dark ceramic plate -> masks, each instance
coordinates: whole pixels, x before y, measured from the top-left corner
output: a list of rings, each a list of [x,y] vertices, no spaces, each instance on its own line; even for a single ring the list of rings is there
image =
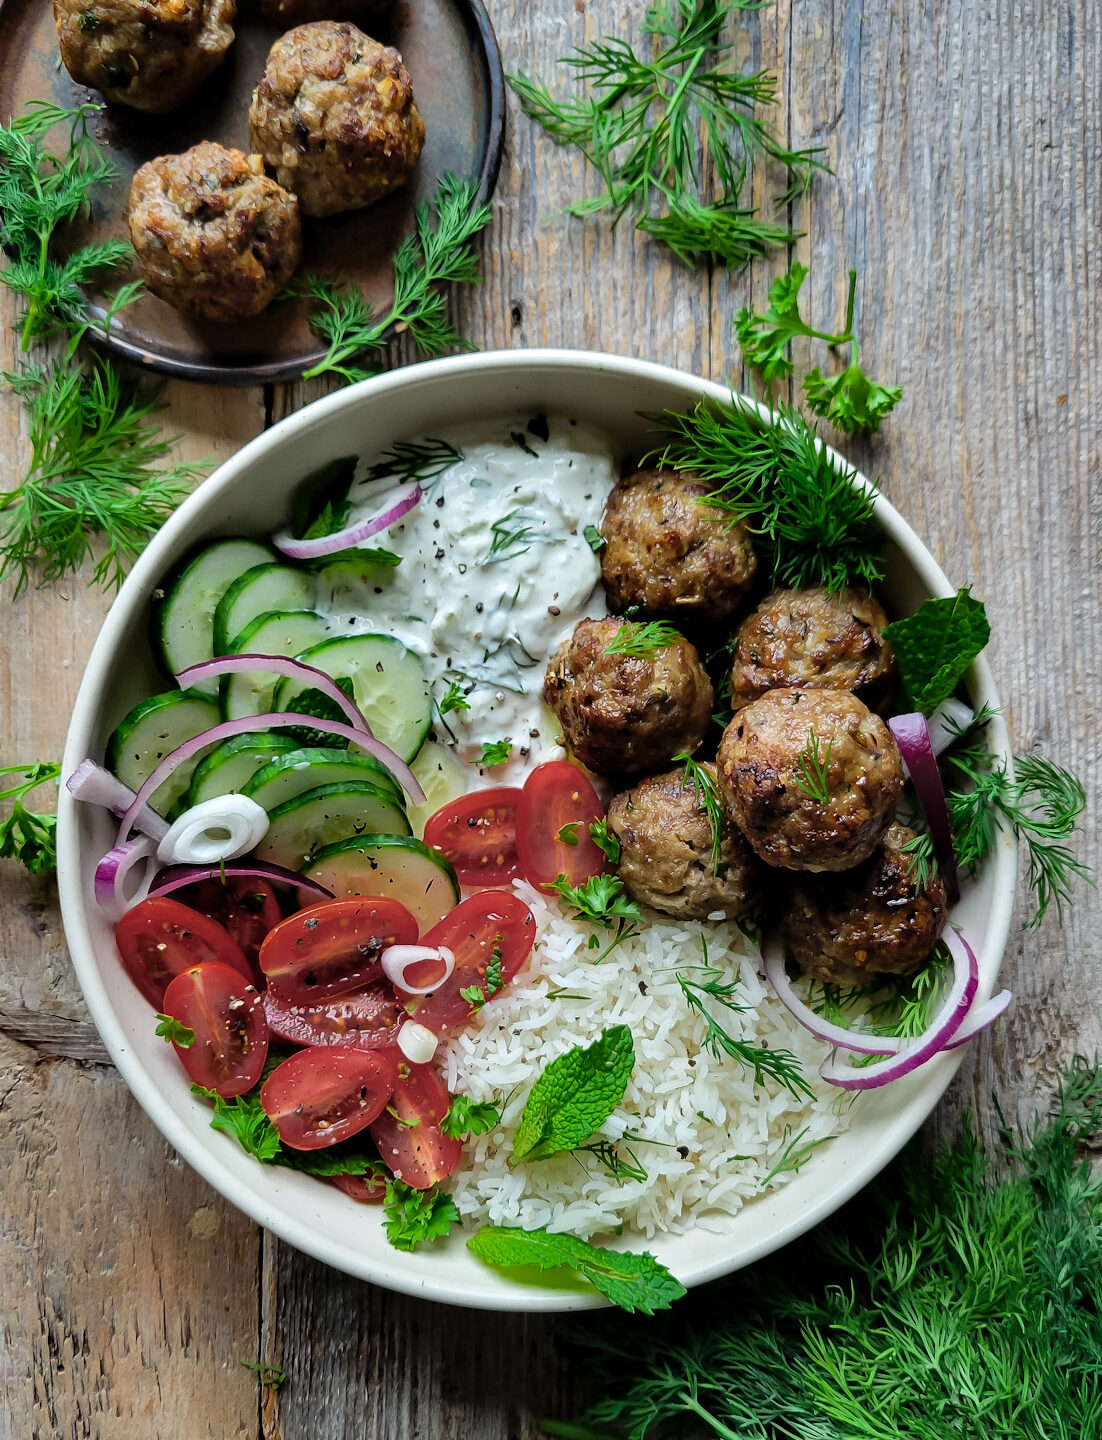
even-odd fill
[[[398,47],[412,76],[417,104],[426,125],[426,145],[412,182],[373,207],[323,220],[304,218],[304,269],[358,286],[379,312],[393,300],[392,258],[397,245],[413,228],[414,203],[432,197],[439,177],[449,172],[478,178],[481,199],[489,198],[496,183],[504,132],[504,85],[496,38],[481,0],[397,0],[386,19],[371,26],[375,38]],[[117,355],[154,370],[189,379],[232,384],[293,380],[325,353],[310,328],[304,301],[274,306],[246,325],[220,325],[189,320],[147,293],[120,313],[100,342]],[[239,4],[236,41],[223,64],[185,105],[165,116],[153,116],[110,105],[95,117],[91,130],[117,164],[120,178],[103,190],[80,240],[127,235],[126,204],[131,177],[139,166],[156,155],[181,151],[206,138],[249,150],[247,115],[252,90],[262,76],[270,46],[282,32],[260,19],[256,0]],[[34,99],[50,99],[67,106],[100,99],[97,93],[75,84],[60,64],[50,0],[0,0],[0,115],[6,121]]]

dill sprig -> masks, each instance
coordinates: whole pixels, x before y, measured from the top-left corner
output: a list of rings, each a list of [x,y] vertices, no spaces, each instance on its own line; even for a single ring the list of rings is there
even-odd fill
[[[702,1046],[715,1057],[723,1053],[752,1069],[756,1085],[770,1078],[797,1098],[812,1098],[813,1092],[804,1077],[800,1060],[789,1050],[771,1048],[736,1038],[730,1034],[708,1009],[706,1000],[710,1000],[735,1014],[744,1013],[748,1007],[734,998],[738,981],[724,978],[723,970],[709,964],[706,944],[702,936],[703,964],[686,967],[675,972],[677,981],[691,1008],[703,1017],[708,1028]],[[694,972],[700,974],[700,979],[691,978]]]
[[[679,642],[682,637],[675,627],[664,621],[652,621],[644,623],[625,621],[610,644],[606,647],[604,654],[611,656],[620,655],[637,658],[644,658]]]
[[[807,190],[815,171],[828,169],[818,158],[819,149],[789,149],[761,114],[777,102],[777,79],[766,71],[749,74],[729,65],[733,45],[720,32],[733,12],[762,9],[762,0],[658,0],[648,8],[642,27],[650,55],[644,59],[624,40],[615,36],[576,50],[561,61],[588,92],[557,99],[545,83],[522,72],[507,77],[525,112],[558,143],[579,149],[601,178],[601,193],[570,205],[567,212],[580,217],[608,209],[615,225],[628,212],[638,227],[663,242],[689,264],[702,259],[737,266],[798,236],[786,223],[759,217],[741,198],[753,189],[755,173],[771,165],[785,169],[789,186],[774,200],[778,211]],[[721,192],[715,203],[704,203],[707,162]]]
[[[404,239],[394,256],[394,299],[389,309],[379,317],[359,291],[345,289],[312,274],[296,278],[283,292],[283,299],[306,298],[313,302],[310,325],[328,344],[327,354],[303,375],[305,379],[331,373],[350,383],[374,373],[352,363],[364,351],[381,349],[392,331],[408,332],[420,353],[429,356],[470,347],[448,318],[446,293],[439,287],[457,283],[475,284],[480,280],[478,258],[470,242],[490,222],[491,206],[476,203],[477,186],[472,180],[446,175],[441,178],[432,204],[421,200],[415,210],[415,233]]]
[[[707,818],[711,840],[712,874],[718,875],[722,857],[722,846],[726,817],[715,782],[709,772],[686,752],[674,756],[672,763],[683,764],[682,790],[693,789],[699,807]]]
[[[0,578],[15,575],[17,596],[36,572],[41,583],[53,583],[79,568],[101,538],[105,543],[91,574],[94,583],[119,585],[127,567],[184,496],[204,467],[185,462],[162,469],[157,465],[176,441],[148,422],[164,406],[157,395],[142,395],[123,382],[117,369],[102,358],[89,358],[83,367],[61,360],[48,369],[34,364],[19,373],[3,372],[3,377],[24,402],[28,410],[31,462],[23,482],[0,496]]]
[[[795,782],[798,788],[811,799],[821,804],[829,804],[831,797],[828,775],[833,743],[833,737],[826,743],[825,752],[821,751],[821,738],[816,736],[813,726],[809,729],[804,749],[798,760],[799,773]]]
[[[364,473],[363,481],[372,481],[386,479],[407,482],[418,481],[425,489],[464,458],[462,452],[448,441],[435,437],[430,437],[420,441],[400,441],[384,452]]]
[[[797,409],[781,404],[765,424],[754,406],[734,395],[729,405],[702,399],[689,414],[669,412],[661,419],[668,439],[646,459],[682,471],[692,471],[713,488],[706,501],[733,521],[745,521],[771,565],[774,586],[799,589],[821,586],[833,593],[847,586],[870,587],[883,577],[882,537],[874,517],[876,488],[859,483],[855,469],[834,463],[813,427]]]

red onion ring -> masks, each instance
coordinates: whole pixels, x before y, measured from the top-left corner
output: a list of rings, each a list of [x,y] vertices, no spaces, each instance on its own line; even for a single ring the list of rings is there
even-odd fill
[[[109,918],[116,921],[131,908],[146,898],[153,880],[160,867],[156,859],[156,843],[151,837],[142,835],[119,845],[103,856],[96,868],[94,879],[94,890],[96,901]],[[136,866],[144,863],[146,868],[135,890],[128,895],[126,884]]]
[[[418,504],[422,496],[421,486],[415,481],[408,492],[387,507],[373,515],[333,534],[311,539],[297,539],[286,529],[272,536],[272,544],[284,555],[297,560],[312,560],[354,547],[396,523]]]
[[[820,1067],[819,1074],[826,1082],[848,1090],[860,1090],[877,1088],[908,1075],[948,1046],[962,1028],[978,989],[979,969],[975,954],[959,932],[950,926],[946,928],[943,937],[954,962],[954,980],[946,1000],[926,1031],[897,1053],[865,1067],[856,1067],[838,1059],[837,1052],[832,1052]]]
[[[1012,991],[1005,989],[983,1003],[973,1008],[954,1038],[943,1048],[953,1050],[967,1043],[986,1030],[1008,1009],[1013,999]]]
[[[85,759],[66,780],[66,787],[74,798],[82,802],[100,805],[118,817],[123,816],[135,800],[135,793],[112,773],[90,759]],[[144,805],[134,820],[134,828],[158,842],[167,834],[170,825],[159,813]]]
[[[827,1021],[803,1002],[792,987],[784,964],[783,949],[776,936],[769,938],[762,948],[765,974],[781,1002],[805,1029],[817,1038],[833,1046],[862,1054],[879,1055],[895,1055],[902,1049],[904,1042],[897,1037],[879,1036],[851,1030]]]
[[[160,872],[149,893],[155,896],[167,895],[179,889],[203,881],[225,878],[259,878],[278,885],[292,887],[308,893],[314,899],[328,900],[334,898],[332,892],[318,882],[289,869],[269,862],[252,861],[241,863],[235,862],[205,866],[185,865],[168,867]]]
[[[127,839],[139,813],[150,797],[178,766],[209,745],[228,738],[253,731],[305,726],[344,738],[380,759],[394,774],[414,804],[424,804],[426,798],[420,785],[404,761],[379,741],[339,722],[288,712],[272,712],[223,722],[186,741],[164,757],[143,783],[122,818],[118,838],[119,845]]]
[[[945,882],[949,903],[954,905],[960,896],[959,878],[945,793],[926,717],[918,711],[890,718],[888,724],[899,748],[905,769],[912,780],[917,798],[926,818],[933,844],[935,858]]]
[[[216,658],[193,665],[176,674],[175,679],[182,688],[227,674],[251,670],[263,670],[293,679],[304,679],[338,705],[352,727],[371,737],[373,732],[355,702],[348,697],[332,677],[322,670],[289,657],[250,653]]]
[[[394,986],[409,995],[426,996],[437,990],[450,978],[455,966],[455,953],[445,946],[433,947],[417,944],[391,945],[381,953],[380,962],[384,973]],[[406,980],[407,967],[427,962],[443,963],[444,973],[435,978],[429,986],[416,987]]]

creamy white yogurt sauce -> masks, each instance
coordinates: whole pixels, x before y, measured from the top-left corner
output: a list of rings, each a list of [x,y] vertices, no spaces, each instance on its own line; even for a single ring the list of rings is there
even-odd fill
[[[446,431],[443,435],[464,458],[425,486],[421,502],[397,523],[366,542],[363,548],[384,547],[402,556],[400,565],[379,574],[369,593],[352,597],[320,594],[317,607],[340,630],[383,632],[397,637],[424,661],[438,703],[455,681],[471,709],[451,712],[435,726],[437,740],[454,745],[461,759],[476,765],[484,743],[505,740],[513,746],[508,762],[480,772],[485,784],[508,783],[539,762],[560,754],[557,722],[541,701],[547,659],[580,618],[608,614],[598,559],[585,535],[586,527],[599,527],[607,496],[618,475],[609,440],[595,430],[565,418],[547,417],[548,438],[542,438],[543,416]],[[407,490],[385,480],[353,482],[349,524],[377,512]]]

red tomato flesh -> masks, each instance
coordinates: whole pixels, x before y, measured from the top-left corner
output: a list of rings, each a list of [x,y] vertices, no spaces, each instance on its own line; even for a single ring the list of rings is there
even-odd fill
[[[444,855],[453,865],[461,885],[470,887],[504,885],[521,874],[516,847],[516,811],[522,792],[516,787],[497,787],[474,792],[451,801],[431,816],[425,827],[424,842]]]
[[[355,1200],[365,1203],[378,1203],[386,1197],[386,1183],[368,1174],[361,1175],[343,1174],[330,1177],[331,1182]]]
[[[287,1145],[302,1150],[323,1149],[353,1136],[372,1123],[388,1103],[397,1080],[396,1066],[383,1051],[368,1052],[347,1048],[326,1047],[301,1050],[279,1065],[266,1080],[260,1092],[261,1105]]]
[[[163,1012],[195,1033],[193,1042],[186,1047],[173,1041],[174,1049],[190,1079],[228,1099],[245,1093],[260,1080],[268,1048],[268,1028],[259,992],[236,969],[218,962],[208,962],[187,968],[170,982],[163,997]]]
[[[132,907],[116,925],[115,939],[124,968],[143,996],[158,1010],[162,1010],[166,988],[172,980],[190,966],[210,962],[228,965],[249,981],[253,978],[248,962],[237,942],[215,921],[169,897],[152,897]]]
[[[490,889],[466,898],[423,937],[422,943],[431,947],[445,946],[456,955],[453,972],[440,988],[425,996],[415,996],[396,987],[399,998],[416,1020],[437,1034],[462,1026],[478,1006],[459,992],[477,985],[486,1001],[496,992],[487,978],[487,970],[498,955],[501,988],[509,983],[528,958],[535,938],[535,921],[529,908],[511,892]],[[407,972],[412,983],[420,983],[413,965]]]
[[[516,813],[517,854],[525,877],[534,887],[546,887],[560,875],[565,875],[571,885],[576,886],[603,872],[607,858],[590,836],[588,825],[604,816],[605,810],[591,781],[577,766],[565,761],[552,761],[537,766],[527,778]],[[566,826],[576,843],[560,838]]]
[[[336,997],[319,1004],[286,1005],[267,992],[264,996],[265,1014],[272,1034],[300,1046],[344,1046],[363,1049],[373,1049],[394,1045],[400,1021],[405,1019],[389,981],[382,980],[356,992]]]
[[[365,987],[382,976],[379,956],[391,945],[413,943],[417,938],[417,922],[398,901],[366,897],[324,901],[286,918],[267,935],[260,949],[260,965],[273,998],[289,1005],[316,1004],[328,998]]]
[[[404,1062],[398,1066],[396,1084],[389,1104],[370,1126],[370,1134],[382,1160],[396,1179],[417,1190],[427,1189],[451,1175],[458,1165],[462,1150],[461,1141],[444,1135],[439,1127],[451,1103],[451,1095],[432,1065],[414,1065]]]
[[[179,897],[193,908],[219,923],[238,944],[252,966],[257,967],[260,946],[266,936],[284,917],[273,887],[260,877],[226,877],[224,884],[219,878],[201,881],[181,891]]]

